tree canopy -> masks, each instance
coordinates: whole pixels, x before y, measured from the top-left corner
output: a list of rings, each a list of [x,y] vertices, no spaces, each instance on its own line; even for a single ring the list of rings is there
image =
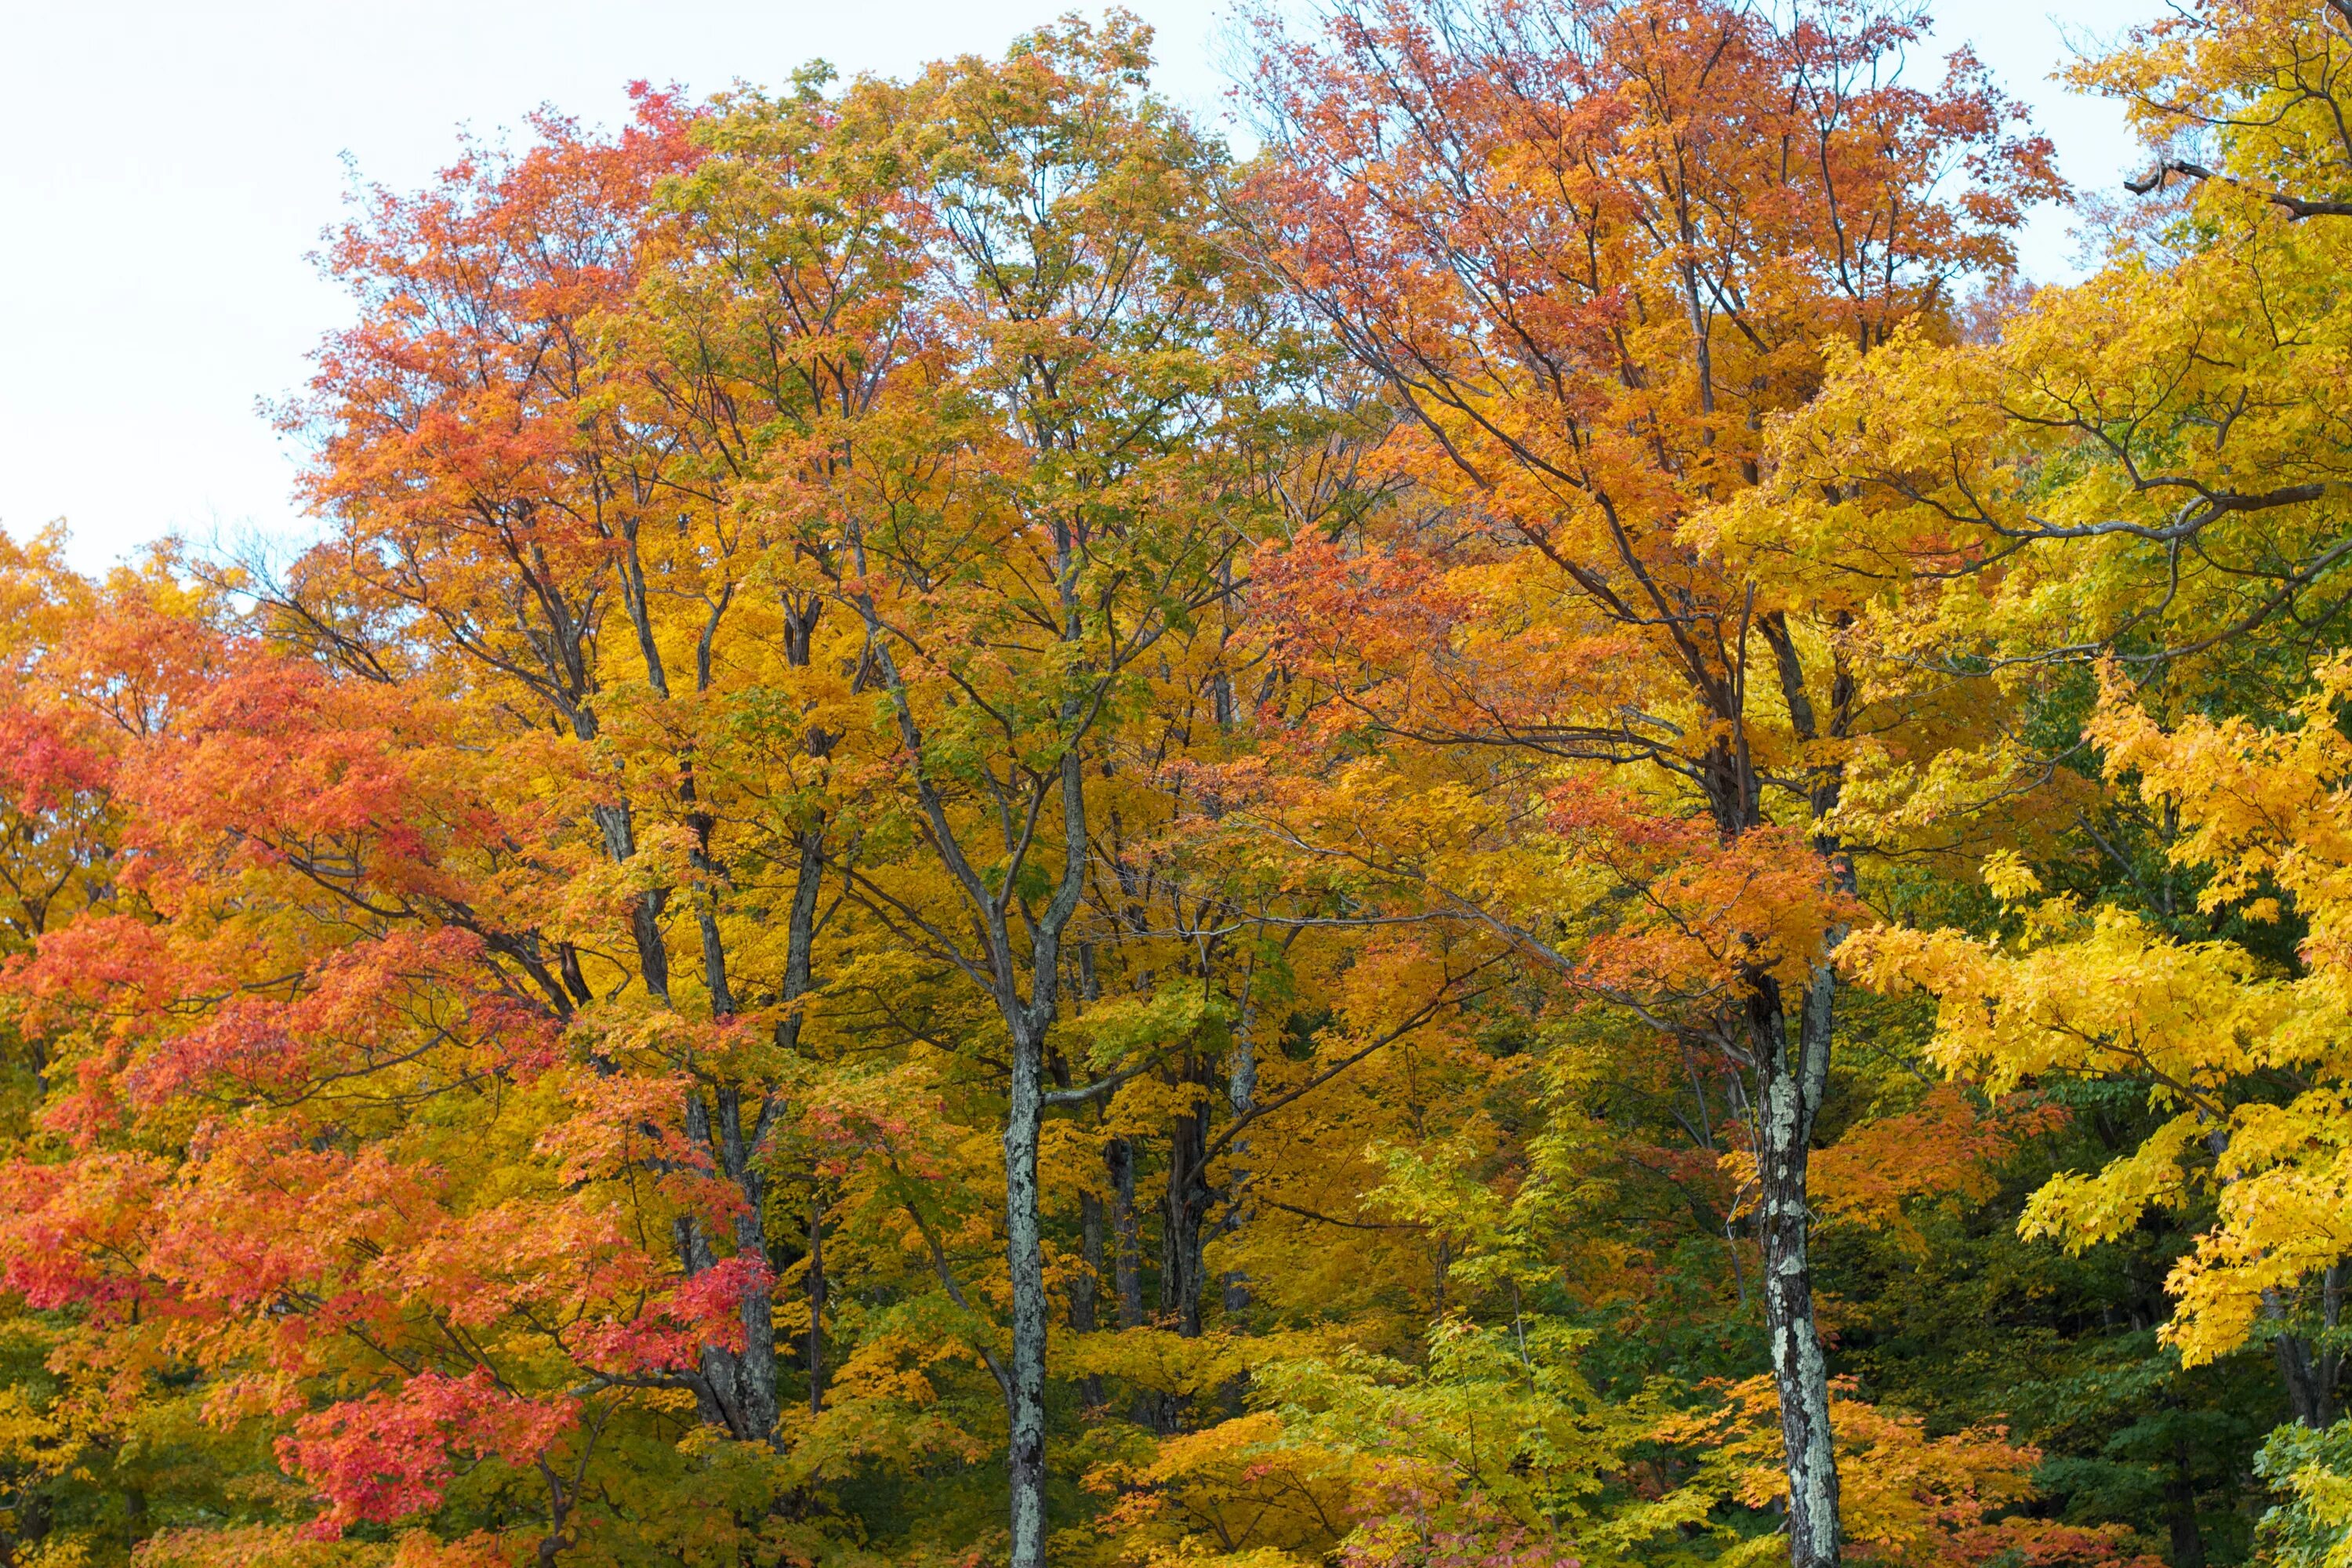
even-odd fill
[[[2352,1170],[2352,9],[2324,0],[2192,0],[2072,68],[2129,112],[2147,162],[2092,213],[2098,265],[2063,286],[2020,281],[2013,238],[2035,204],[2070,200],[2051,144],[1969,53],[1933,56],[1926,12],[1874,0],[1339,0],[1307,21],[1259,16],[1238,92],[1249,154],[1152,92],[1150,30],[1117,11],[895,80],[803,71],[703,100],[639,83],[617,131],[542,113],[513,145],[470,144],[424,190],[370,190],[321,253],[355,307],[277,417],[301,449],[319,542],[282,560],[165,545],[97,577],[71,570],[56,527],[0,549],[0,1568],[1623,1568],[1710,1564],[2352,1568],[2352,1424],[2342,1408]]]

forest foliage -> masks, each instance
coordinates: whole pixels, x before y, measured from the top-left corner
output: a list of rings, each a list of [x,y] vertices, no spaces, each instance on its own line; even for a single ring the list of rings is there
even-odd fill
[[[321,255],[354,305],[277,417],[303,450],[317,542],[289,558],[168,545],[96,577],[70,569],[58,528],[0,548],[0,1568],[632,1568],[647,1563],[1169,1568],[1591,1568],[1721,1563],[2352,1568],[2352,1426],[2342,1406],[2352,1163],[2352,8],[2326,0],[2189,0],[2071,69],[2128,110],[2147,161],[2126,192],[2069,193],[2049,142],[1969,54],[1932,55],[1924,12],[1854,0],[1336,0],[1307,23],[1260,18],[1236,100],[1248,155],[1150,90],[1150,31],[1118,11],[896,80],[803,72],[702,100],[641,84],[617,132],[544,112],[512,143],[470,143],[422,191],[366,190]],[[2078,200],[2092,267],[2066,286],[2020,282],[2014,236],[2036,203]]]

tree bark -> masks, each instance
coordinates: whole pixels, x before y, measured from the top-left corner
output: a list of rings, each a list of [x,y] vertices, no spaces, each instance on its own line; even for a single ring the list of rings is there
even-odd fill
[[[1037,1177],[1043,1101],[1043,1029],[1016,1032],[1013,1043],[1010,1093],[1003,1138],[1006,1181],[1007,1260],[1013,1300],[1013,1343],[1006,1393],[1010,1430],[1008,1457],[1012,1568],[1044,1568],[1046,1525],[1045,1508],[1045,1389],[1047,1319]]]
[[[1134,1146],[1129,1140],[1120,1136],[1106,1142],[1105,1158],[1112,1184],[1111,1215],[1116,1301],[1118,1327],[1124,1331],[1141,1327],[1146,1321],[1142,1280],[1140,1231],[1135,1206]],[[1137,1426],[1158,1430],[1164,1421],[1160,1400],[1154,1394],[1138,1391],[1133,1398],[1129,1416]]]
[[[779,1428],[772,1289],[747,1289],[739,1308],[746,1331],[746,1346],[740,1352],[707,1343],[700,1348],[697,1396],[699,1417],[740,1439],[772,1442]],[[765,1184],[747,1159],[737,1094],[722,1088],[718,1093],[716,1115],[699,1089],[688,1091],[685,1124],[691,1142],[713,1153],[723,1173],[756,1201]],[[673,1224],[682,1270],[690,1277],[709,1271],[719,1261],[708,1233],[693,1215],[679,1215]],[[765,1264],[764,1240],[756,1209],[736,1218],[735,1244]]]
[[[1826,1084],[1835,981],[1825,964],[1815,969],[1792,1042],[1780,986],[1768,976],[1758,977],[1751,994],[1749,1030],[1758,1072],[1756,1148],[1760,1189],[1765,1306],[1769,1351],[1780,1403],[1789,1492],[1788,1521],[1791,1568],[1832,1568],[1840,1560],[1839,1484],[1830,1415],[1828,1377],[1814,1308],[1809,1257],[1808,1162],[1811,1138]]]
[[[773,1443],[777,1436],[780,1409],[772,1284],[765,1276],[768,1259],[763,1224],[767,1183],[743,1127],[740,1090],[730,1086],[717,1091],[719,1152],[723,1167],[743,1196],[745,1205],[733,1220],[737,1255],[756,1259],[764,1270],[761,1279],[746,1286],[738,1310],[745,1336],[744,1350],[735,1359],[738,1406],[749,1437]]]
[[[1255,1042],[1255,999],[1245,997],[1235,1031],[1228,1079],[1228,1104],[1237,1122],[1245,1122],[1255,1114],[1257,1067]],[[1252,1169],[1250,1140],[1245,1136],[1234,1139],[1228,1158],[1227,1200],[1222,1232],[1232,1236],[1247,1223]],[[1228,1269],[1221,1279],[1222,1307],[1229,1321],[1245,1311],[1252,1301],[1248,1276],[1241,1269]]]
[[[2333,1424],[2334,1356],[2315,1352],[2311,1342],[2281,1327],[2273,1341],[2274,1354],[2295,1422],[2317,1431]],[[2265,1308],[2270,1308],[2275,1292],[2264,1291]],[[2283,1305],[2273,1315],[2284,1318]]]
[[[1163,1317],[1172,1321],[1183,1337],[1198,1337],[1202,1331],[1202,1298],[1205,1285],[1205,1219],[1210,1195],[1205,1177],[1208,1104],[1202,1098],[1172,1120],[1170,1131],[1169,1183],[1162,1205],[1162,1265],[1160,1284],[1160,1307]],[[1189,1079],[1197,1083],[1197,1074],[1187,1074]]]
[[[1083,1268],[1070,1289],[1069,1321],[1073,1333],[1090,1334],[1099,1330],[1101,1288],[1105,1271],[1105,1216],[1103,1201],[1090,1191],[1081,1194],[1081,1239]],[[1088,1373],[1080,1379],[1081,1400],[1089,1412],[1099,1412],[1106,1404],[1105,1384],[1100,1373]]]

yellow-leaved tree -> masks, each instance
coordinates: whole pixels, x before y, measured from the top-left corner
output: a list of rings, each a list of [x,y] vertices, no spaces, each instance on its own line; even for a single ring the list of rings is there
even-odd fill
[[[2232,941],[2182,942],[2126,910],[2042,898],[2036,876],[2012,853],[1993,858],[1987,880],[2018,916],[2010,938],[1888,928],[1856,933],[1841,958],[1875,985],[1927,989],[1940,1001],[1933,1051],[1941,1066],[2000,1091],[2063,1076],[2141,1079],[2166,1120],[2137,1147],[2092,1174],[2060,1173],[2033,1196],[2022,1227],[2079,1248],[2126,1233],[2152,1205],[2182,1205],[2200,1185],[2215,1188],[2219,1216],[2168,1281],[2181,1308],[2163,1334],[2195,1365],[2263,1335],[2272,1338],[2298,1420],[2315,1428],[2330,1421],[2346,1256],[2352,1255],[2352,749],[2336,721],[2352,685],[2352,660],[2326,664],[2292,728],[2263,728],[2240,718],[2157,724],[2111,669],[2088,732],[2105,751],[2108,773],[2177,816],[2185,831],[2169,853],[2176,863],[2210,872],[2196,901],[2208,912],[2241,901],[2254,921],[2301,922],[2300,972],[2283,971]]]

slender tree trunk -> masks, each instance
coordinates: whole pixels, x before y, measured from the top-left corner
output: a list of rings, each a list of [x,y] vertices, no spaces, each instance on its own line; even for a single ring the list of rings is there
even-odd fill
[[[1104,1154],[1112,1182],[1112,1221],[1114,1253],[1114,1272],[1118,1324],[1123,1331],[1138,1328],[1145,1323],[1139,1228],[1135,1207],[1134,1149],[1130,1141],[1123,1137],[1108,1141]],[[1157,1396],[1139,1392],[1133,1401],[1129,1416],[1138,1426],[1158,1429],[1164,1418]]]
[[[762,1267],[761,1278],[745,1288],[738,1311],[745,1334],[744,1349],[736,1359],[737,1405],[748,1436],[773,1443],[777,1436],[780,1409],[772,1284],[767,1274],[768,1258],[763,1225],[767,1184],[743,1128],[740,1090],[730,1086],[717,1090],[718,1131],[723,1165],[743,1196],[745,1207],[732,1220],[738,1255],[754,1259]]]
[[[739,1437],[746,1436],[737,1416],[734,1396],[734,1357],[721,1347],[705,1344],[698,1351],[698,1374],[694,1382],[698,1420],[705,1426],[714,1426]],[[683,1215],[673,1219],[673,1235],[682,1271],[690,1278],[712,1268],[715,1258],[708,1240],[695,1216]],[[689,1097],[689,1120],[698,1097]]]
[[[1255,1111],[1257,1068],[1254,1033],[1255,1012],[1254,1000],[1244,999],[1236,1028],[1228,1079],[1228,1104],[1237,1122],[1246,1121]],[[1243,1135],[1234,1140],[1229,1152],[1226,1209],[1221,1229],[1227,1236],[1239,1231],[1247,1222],[1252,1173],[1250,1140]],[[1246,1310],[1252,1299],[1247,1274],[1239,1269],[1228,1269],[1221,1279],[1222,1307],[1230,1320]]]
[[[1163,1247],[1160,1290],[1162,1317],[1171,1319],[1183,1337],[1198,1337],[1202,1330],[1202,1299],[1205,1286],[1205,1218],[1210,1196],[1205,1175],[1208,1110],[1205,1100],[1196,1100],[1190,1109],[1174,1118],[1170,1128],[1169,1185],[1162,1205]]]
[[[669,1000],[669,960],[658,921],[667,897],[662,889],[647,889],[634,896],[630,905],[631,935],[639,959],[640,974],[648,993],[667,1006]],[[630,812],[625,805],[600,805],[591,808],[611,860],[616,865],[626,864],[635,855],[634,826]]]
[[[1832,1568],[1840,1560],[1839,1484],[1830,1417],[1828,1379],[1815,1314],[1809,1257],[1808,1159],[1813,1126],[1825,1088],[1834,994],[1833,974],[1825,966],[1816,969],[1792,1042],[1779,986],[1766,977],[1756,984],[1750,1005],[1749,1030],[1759,1077],[1756,1142],[1760,1193],[1766,1319],[1771,1361],[1780,1401],[1789,1490],[1789,1533],[1791,1568]]]
[[[1105,1215],[1103,1200],[1090,1191],[1081,1193],[1081,1242],[1083,1268],[1071,1284],[1068,1315],[1071,1331],[1076,1334],[1091,1334],[1098,1330],[1101,1287],[1105,1273]],[[1081,1397],[1089,1411],[1101,1409],[1106,1400],[1103,1380],[1099,1373],[1087,1373],[1081,1381]]]
[[[924,741],[905,681],[884,639],[873,648],[878,674],[890,693],[932,847],[965,894],[978,927],[990,990],[1009,1031],[1012,1060],[1003,1144],[1006,1185],[1006,1260],[1013,1307],[1012,1358],[997,1375],[1007,1405],[1010,1568],[1044,1568],[1047,1538],[1045,1391],[1048,1306],[1045,1282],[1038,1180],[1038,1152],[1045,1103],[1045,1041],[1057,1013],[1062,939],[1083,898],[1088,857],[1083,757],[1077,746],[1085,705],[1066,697],[1060,715],[1068,737],[1052,784],[1059,787],[1063,861],[1055,890],[1042,913],[1020,909],[1029,952],[1017,953],[1009,912],[1013,870],[1003,894],[991,890],[967,854],[926,766]],[[1080,640],[1071,531],[1066,522],[1055,523],[1066,642]],[[870,597],[856,600],[869,633],[881,637],[881,623]],[[1019,860],[1026,837],[1009,830],[1003,849]],[[1025,969],[1030,994],[1021,996],[1019,981]],[[855,552],[863,571],[861,543]]]
[[[2327,1331],[2315,1363],[2322,1398],[2331,1405],[2342,1367],[2340,1330],[2347,1277],[2346,1266],[2340,1262],[2330,1266],[2323,1274],[2321,1288],[2323,1326]]]
[[[1161,1265],[1159,1286],[1160,1317],[1185,1338],[1197,1338],[1202,1330],[1202,1305],[1206,1283],[1204,1256],[1209,1194],[1205,1176],[1208,1111],[1205,1100],[1195,1100],[1191,1109],[1172,1119],[1170,1130],[1168,1185],[1161,1201]],[[1150,1401],[1150,1425],[1165,1435],[1182,1428],[1186,1401],[1177,1394],[1162,1394]],[[1187,1073],[1187,1082],[1197,1082],[1197,1074]]]
[[[1006,1185],[1007,1258],[1013,1300],[1013,1345],[1005,1389],[1010,1426],[1008,1464],[1011,1496],[1011,1568],[1045,1568],[1046,1538],[1045,1387],[1047,1315],[1037,1181],[1043,1101],[1043,1030],[1016,1030],[1013,1041],[1010,1095],[1003,1137]]]
[[[764,1283],[747,1288],[738,1311],[746,1335],[741,1353],[709,1345],[702,1348],[697,1413],[702,1420],[748,1440],[773,1441],[779,1426],[772,1289]],[[739,1089],[730,1085],[716,1089],[716,1117],[699,1091],[688,1095],[685,1120],[690,1139],[707,1152],[745,1198],[747,1208],[733,1223],[737,1250],[767,1263],[762,1219],[765,1178],[759,1169],[757,1142],[766,1119],[746,1137]],[[656,1001],[670,1005],[669,958],[659,922],[667,890],[649,888],[630,902],[630,923],[643,984]],[[698,908],[706,984],[714,1017],[724,1017],[734,1010],[720,936],[707,897]],[[592,807],[609,858],[625,865],[635,854],[633,817],[625,803]],[[682,1269],[691,1277],[715,1266],[717,1259],[709,1237],[692,1217],[680,1216],[674,1228]],[[656,688],[667,695],[641,604],[635,617]],[[567,986],[584,1002],[587,991],[574,952],[567,946],[562,953]],[[593,736],[593,722],[583,713],[574,723],[583,740]],[[711,870],[705,840],[696,858],[699,868]]]
[[[2314,1430],[2325,1430],[2335,1419],[2333,1396],[2339,1354],[2331,1349],[2315,1349],[2313,1341],[2286,1328],[2293,1312],[2286,1294],[2277,1289],[2265,1289],[2262,1293],[2263,1315],[2276,1327],[2272,1347],[2294,1421]],[[2341,1306],[2340,1266],[2327,1270],[2322,1281],[2323,1321],[2326,1328],[2335,1328]],[[2218,1158],[2227,1148],[2226,1131],[2209,1134],[2208,1142]]]
[[[2171,1568],[2205,1568],[2207,1558],[2191,1497],[2185,1494],[2177,1479],[2169,1479],[2165,1486],[2165,1500],[2169,1542],[2167,1559]]]
[[[2317,1431],[2333,1424],[2333,1376],[2322,1376],[2323,1363],[2332,1363],[2334,1358],[2315,1353],[2309,1340],[2281,1328],[2273,1341],[2274,1354],[2295,1422]],[[2283,1303],[2273,1304],[2274,1291],[2264,1291],[2265,1311],[2283,1320],[2285,1314]]]
[[[777,1412],[772,1293],[764,1289],[747,1290],[740,1309],[748,1333],[744,1351],[736,1352],[708,1343],[700,1347],[698,1405],[699,1417],[740,1439],[772,1441],[777,1429]],[[738,1103],[730,1090],[719,1091],[716,1118],[699,1089],[687,1095],[685,1121],[688,1133],[694,1144],[711,1152],[723,1171],[740,1184],[758,1181],[745,1166]],[[694,1215],[681,1215],[673,1223],[682,1270],[690,1278],[711,1269],[719,1261],[709,1235]],[[767,1259],[756,1214],[738,1220],[735,1233],[739,1248],[749,1245],[762,1264]]]

